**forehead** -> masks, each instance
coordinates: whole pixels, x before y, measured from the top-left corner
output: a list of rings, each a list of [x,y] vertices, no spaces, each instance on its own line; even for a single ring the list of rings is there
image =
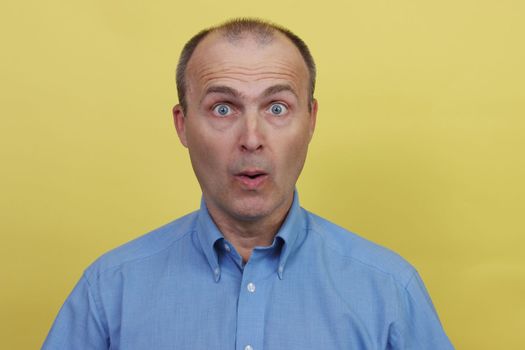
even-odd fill
[[[252,35],[248,34],[237,40],[232,41],[219,32],[212,32],[196,48],[188,64],[186,77],[188,92],[197,92],[206,88],[215,83],[225,83],[250,84],[250,86],[263,85],[272,81],[291,85],[299,94],[308,87],[308,70],[305,62],[296,46],[286,37],[281,33],[275,32],[271,40],[260,41]]]

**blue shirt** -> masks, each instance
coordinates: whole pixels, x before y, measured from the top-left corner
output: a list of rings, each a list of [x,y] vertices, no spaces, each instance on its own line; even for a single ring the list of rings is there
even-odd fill
[[[256,247],[245,265],[233,246],[222,235],[212,220],[203,202],[199,210],[161,227],[102,256],[87,269],[62,307],[44,344],[42,349],[97,350],[161,350],[188,349],[267,350],[352,349],[356,350],[389,349],[445,350],[454,349],[444,332],[425,288],[415,269],[399,256],[301,208],[296,194],[291,208],[271,247]]]

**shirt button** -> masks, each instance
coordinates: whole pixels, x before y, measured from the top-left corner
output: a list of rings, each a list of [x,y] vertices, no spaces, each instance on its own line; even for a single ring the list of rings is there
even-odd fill
[[[255,290],[256,288],[254,283],[250,282],[247,286],[247,290],[251,293],[255,292]],[[248,348],[249,344],[246,348],[244,349],[248,349]],[[252,349],[251,347],[250,345],[250,349]]]
[[[253,347],[251,345],[247,345],[244,349],[245,350],[253,350]]]
[[[224,245],[224,249],[228,252],[230,252],[230,249],[229,245],[225,243]]]

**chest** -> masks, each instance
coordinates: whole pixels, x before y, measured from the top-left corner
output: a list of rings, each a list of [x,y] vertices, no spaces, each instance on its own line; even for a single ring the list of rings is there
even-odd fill
[[[185,280],[167,279],[157,280],[157,284],[136,295],[132,293],[123,293],[119,313],[115,318],[112,334],[112,349],[222,349],[235,350],[284,349],[384,349],[389,332],[382,318],[372,300],[363,297],[363,291],[343,291],[328,280],[326,276],[305,276],[288,274],[286,278],[280,280],[275,273],[259,278],[245,274],[235,275],[224,272],[218,282],[208,278],[197,278]]]

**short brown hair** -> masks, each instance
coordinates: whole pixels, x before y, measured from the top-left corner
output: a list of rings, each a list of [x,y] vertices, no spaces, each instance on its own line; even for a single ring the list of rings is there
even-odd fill
[[[187,111],[186,90],[186,82],[185,75],[188,63],[193,53],[200,42],[211,33],[217,31],[221,31],[230,40],[235,41],[241,38],[245,34],[253,34],[258,41],[267,42],[272,38],[275,32],[279,32],[286,36],[298,49],[306,64],[309,72],[309,95],[310,105],[313,100],[313,96],[315,88],[316,74],[316,68],[314,60],[308,47],[302,39],[289,30],[281,26],[263,20],[252,18],[237,18],[228,21],[220,25],[208,28],[201,31],[192,37],[184,46],[179,59],[176,72],[176,80],[179,102],[183,111]]]

